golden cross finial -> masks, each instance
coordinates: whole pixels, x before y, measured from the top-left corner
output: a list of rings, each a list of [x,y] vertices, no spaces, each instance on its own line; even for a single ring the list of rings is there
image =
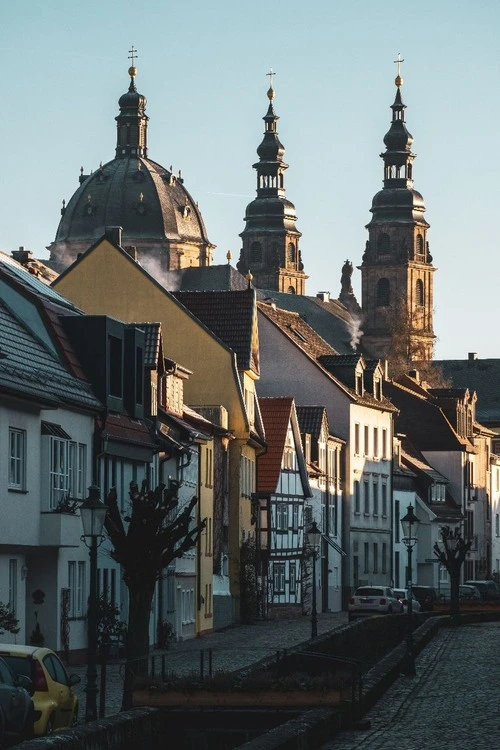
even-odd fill
[[[273,78],[276,74],[273,71],[271,67],[269,73],[266,74],[266,76],[269,76],[270,82],[270,86],[267,95],[270,101],[274,100],[275,93],[273,87]]]
[[[132,67],[135,67],[134,62],[135,64],[135,59],[138,57],[137,52],[133,45],[132,46],[131,50],[129,50],[129,55],[128,57],[131,61]]]

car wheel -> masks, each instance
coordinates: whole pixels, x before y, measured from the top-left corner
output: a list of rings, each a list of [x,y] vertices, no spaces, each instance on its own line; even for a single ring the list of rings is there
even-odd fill
[[[53,733],[54,732],[55,718],[54,714],[51,714],[51,715],[48,720],[46,726],[45,735],[49,735]]]

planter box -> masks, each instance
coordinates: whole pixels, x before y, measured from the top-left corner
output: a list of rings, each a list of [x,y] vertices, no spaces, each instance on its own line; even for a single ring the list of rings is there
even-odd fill
[[[345,688],[344,690],[314,691],[275,691],[267,690],[242,692],[232,691],[209,691],[197,690],[190,692],[153,690],[149,689],[137,689],[133,691],[133,706],[170,707],[180,707],[184,706],[195,707],[253,707],[260,706],[310,708],[320,706],[334,706],[351,697],[351,688]]]

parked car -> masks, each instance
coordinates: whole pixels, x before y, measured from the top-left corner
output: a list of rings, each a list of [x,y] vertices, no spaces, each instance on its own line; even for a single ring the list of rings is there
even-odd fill
[[[55,731],[73,726],[77,723],[78,713],[78,700],[71,688],[80,681],[80,677],[75,674],[69,675],[59,657],[51,649],[26,645],[0,644],[0,657],[5,661],[12,672],[16,675],[27,678],[31,681],[32,698],[35,710],[39,714],[34,724],[34,732],[35,736],[50,734]]]
[[[408,602],[409,598],[407,589],[394,589],[394,593],[397,598],[401,602],[404,614],[407,614],[408,610]],[[421,607],[420,603],[412,592],[412,612],[416,613],[421,611]]]
[[[481,599],[481,593],[479,589],[476,585],[465,584],[461,584],[459,587],[459,599],[465,601],[477,601]]]
[[[32,687],[31,680],[24,676],[15,676],[6,662],[0,657],[0,747],[3,748],[32,737],[35,715],[33,701],[28,691]]]
[[[350,600],[348,607],[348,617],[349,621],[359,617],[367,616],[378,614],[393,614],[402,612],[402,604],[396,597],[393,590],[389,587],[381,586],[365,586],[357,588]]]
[[[492,580],[469,580],[464,582],[467,585],[471,585],[476,586],[480,593],[482,601],[494,601],[500,599],[498,588],[496,583]]]
[[[412,590],[415,597],[419,602],[421,607],[422,612],[433,610],[435,605],[438,601],[438,595],[434,587],[419,585],[413,585]]]

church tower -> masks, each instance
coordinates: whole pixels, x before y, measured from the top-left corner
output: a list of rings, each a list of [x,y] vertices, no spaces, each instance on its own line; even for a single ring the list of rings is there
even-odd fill
[[[258,288],[288,293],[304,295],[307,276],[304,272],[299,245],[301,234],[296,227],[296,214],[294,205],[285,197],[284,173],[288,166],[283,160],[284,148],[278,137],[277,128],[278,117],[273,108],[274,91],[271,70],[269,74],[271,83],[268,91],[269,107],[264,117],[265,127],[264,137],[257,151],[260,160],[253,166],[257,173],[257,197],[247,206],[245,218],[246,227],[240,235],[243,243],[237,268],[244,276],[250,271],[253,276],[253,284]]]
[[[424,216],[425,208],[422,195],[413,188],[413,161],[416,155],[411,150],[413,139],[406,126],[404,105],[401,94],[403,80],[400,74],[401,57],[397,56],[398,74],[395,80],[396,94],[392,109],[392,123],[384,139],[386,151],[380,155],[384,163],[383,189],[374,196],[371,210],[372,218],[367,227],[369,235],[360,269],[362,277],[363,345],[371,356],[384,358],[394,356],[396,348],[402,349],[406,360],[432,360],[435,336],[433,330],[433,267],[427,237],[429,226]]]

